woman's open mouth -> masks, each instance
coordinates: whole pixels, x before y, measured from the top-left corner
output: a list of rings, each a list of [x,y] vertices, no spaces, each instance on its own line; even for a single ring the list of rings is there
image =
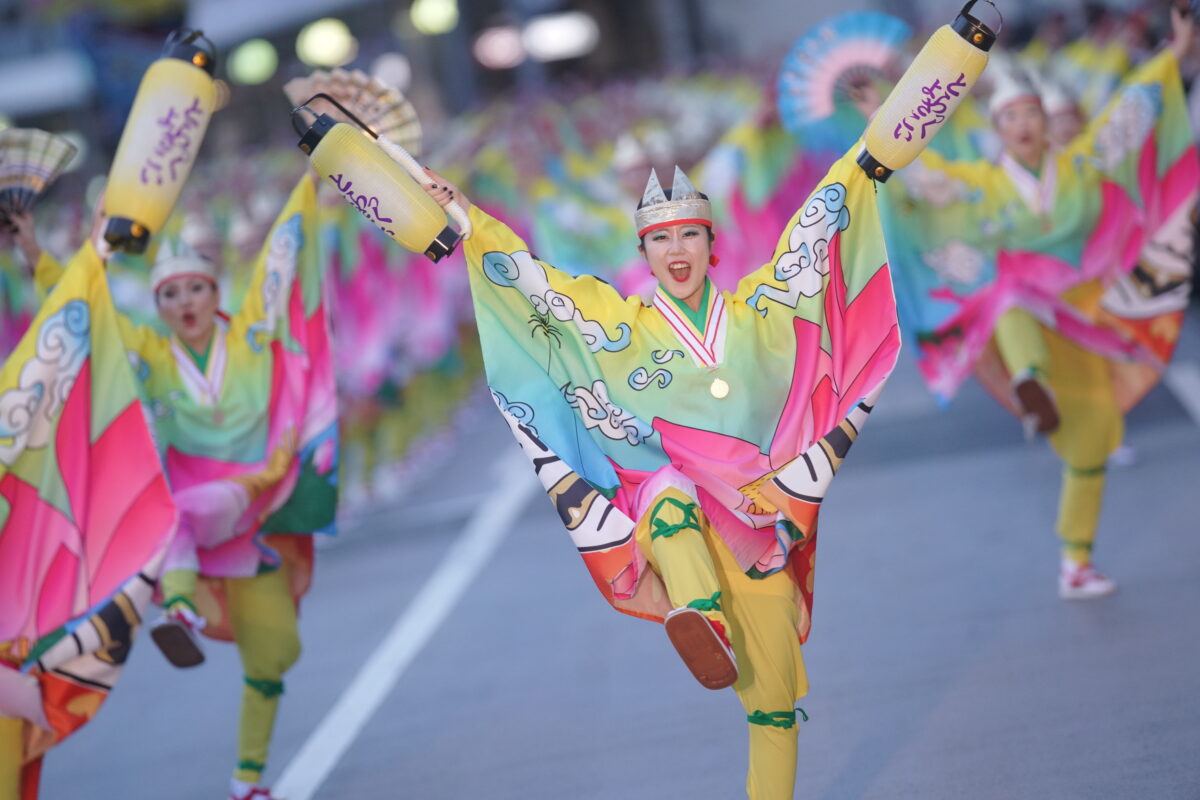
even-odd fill
[[[685,282],[690,278],[691,266],[688,262],[673,262],[667,266],[672,279],[680,283]]]
[[[196,314],[189,312],[182,314],[182,320],[183,324],[187,327],[191,327],[195,325],[197,321]]]

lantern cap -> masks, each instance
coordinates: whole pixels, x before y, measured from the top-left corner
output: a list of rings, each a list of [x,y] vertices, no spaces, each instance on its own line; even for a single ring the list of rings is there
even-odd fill
[[[999,31],[993,31],[986,25],[970,13],[977,0],[970,0],[960,11],[958,15],[951,24],[952,29],[970,44],[985,52],[989,51],[996,42]],[[984,0],[995,9],[995,4],[990,0]],[[1001,29],[1003,24],[1003,18],[1001,17]]]
[[[306,155],[311,155],[323,138],[334,128],[337,123],[332,117],[326,114],[317,115],[309,127],[303,131],[299,131],[299,126],[295,124],[298,119],[296,112],[300,110],[293,110],[293,125],[301,135],[298,146]]]
[[[115,251],[120,251],[132,254],[139,254],[145,252],[150,236],[150,232],[144,224],[124,217],[110,217],[103,232],[103,239]]]
[[[863,170],[866,175],[872,180],[881,183],[885,183],[894,171],[884,165],[871,155],[864,145],[856,160],[856,162]]]
[[[190,63],[206,72],[210,76],[214,75],[217,61],[217,52],[214,44],[199,30],[183,28],[174,31],[169,35],[163,47],[162,56],[166,58],[176,58]],[[202,42],[205,46],[196,42]]]
[[[433,241],[423,254],[435,263],[453,252],[462,237],[452,227],[446,226]]]
[[[291,114],[293,129],[302,136],[297,146],[306,154],[310,156],[324,136],[336,126],[340,121],[328,114],[319,114],[309,106],[316,100],[322,99],[332,104],[350,119],[355,124],[373,139],[379,139],[379,134],[333,97],[326,93],[322,92],[314,95],[300,105],[293,108]],[[307,129],[302,130],[301,111],[306,111],[314,116],[314,120]]]

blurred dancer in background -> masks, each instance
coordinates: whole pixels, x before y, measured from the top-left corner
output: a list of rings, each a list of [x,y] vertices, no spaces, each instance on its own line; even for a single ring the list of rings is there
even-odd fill
[[[230,787],[230,800],[270,799],[270,792],[261,784],[285,673],[300,656],[297,607],[310,582],[313,560],[311,534],[332,529],[336,503],[337,409],[315,234],[315,191],[311,178],[303,177],[267,237],[239,312],[231,317],[220,312],[216,265],[185,245],[163,244],[150,278],[159,315],[171,332],[169,337],[121,319],[122,334],[147,397],[181,522],[166,555],[159,586],[165,613],[152,627],[152,636],[172,665],[190,668],[204,661],[198,633],[236,642],[245,669],[237,763]],[[74,258],[98,264],[100,257],[90,241]]]
[[[1178,64],[1192,47],[1193,17],[1171,8],[1172,43],[1128,76],[1103,112],[1058,150],[1049,136],[1066,137],[1071,119],[1049,126],[1048,110],[1031,80],[1017,70],[998,80],[989,102],[992,122],[1005,150],[999,161],[950,161],[929,150],[888,185],[887,207],[902,222],[886,226],[888,235],[915,243],[923,257],[893,264],[902,293],[901,316],[915,333],[925,378],[939,395],[947,399],[973,367],[986,384],[1007,380],[1020,411],[1049,441],[1065,464],[1056,530],[1062,543],[1058,588],[1063,599],[1088,599],[1112,593],[1116,584],[1091,564],[1109,455],[1122,443],[1123,413],[1159,379],[1151,367],[1126,382],[1119,360],[1160,361],[1173,350],[1177,329],[1141,325],[1136,314],[1109,310],[1106,291],[1134,268],[1143,247],[1182,231],[1183,261],[1190,261],[1190,217],[1200,179],[1192,132],[1185,112]],[[1127,295],[1154,305],[1157,289],[1150,285]],[[1057,101],[1049,111],[1070,115]],[[877,103],[874,99],[862,109],[869,114]]]

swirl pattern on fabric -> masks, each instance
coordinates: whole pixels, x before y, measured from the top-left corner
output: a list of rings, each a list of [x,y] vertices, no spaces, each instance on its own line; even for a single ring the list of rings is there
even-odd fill
[[[11,465],[14,458],[25,449],[38,449],[46,446],[53,427],[53,419],[69,393],[90,351],[90,311],[85,301],[73,300],[46,319],[38,330],[35,354],[22,368],[17,386],[0,395],[0,463]]]
[[[627,324],[618,325],[619,334],[615,339],[609,336],[602,324],[595,320],[586,319],[578,309],[571,297],[556,291],[550,286],[545,269],[527,250],[511,254],[499,252],[488,253],[483,260],[484,271],[489,280],[498,285],[515,288],[524,293],[537,314],[550,314],[557,320],[563,322],[573,322],[579,330],[586,344],[593,353],[601,351],[618,352],[627,348],[631,340],[631,330]]]
[[[665,388],[671,383],[672,375],[670,372],[663,369],[658,369],[653,373],[649,373],[644,367],[640,367],[630,374],[628,381],[630,387],[638,391],[648,388],[653,384],[657,384],[658,388]]]
[[[795,310],[800,297],[813,297],[822,291],[829,268],[829,240],[835,234],[848,228],[850,224],[850,214],[846,206],[846,187],[839,183],[833,183],[822,188],[811,198],[789,233],[789,249],[776,260],[774,278],[786,284],[783,290],[768,284],[761,284],[747,303],[765,317],[768,310],[759,303],[764,297]]]
[[[510,415],[519,424],[529,429],[533,436],[537,437],[537,429],[532,425],[536,413],[530,404],[517,401],[510,401],[504,394],[493,390],[492,395],[494,401],[500,410]]]
[[[580,386],[572,388],[563,386],[563,396],[571,406],[580,412],[580,418],[587,429],[598,429],[605,437],[615,440],[623,440],[635,446],[643,443],[654,434],[653,429],[630,412],[613,403],[609,397],[607,385],[600,379],[593,383],[591,388]]]

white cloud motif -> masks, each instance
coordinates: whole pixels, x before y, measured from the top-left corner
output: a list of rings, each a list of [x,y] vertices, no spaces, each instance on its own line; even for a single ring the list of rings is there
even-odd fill
[[[767,310],[758,304],[764,297],[794,309],[798,303],[800,296],[813,297],[822,291],[829,268],[828,244],[833,235],[850,225],[850,212],[845,208],[846,190],[843,185],[834,183],[823,187],[813,195],[789,233],[788,251],[780,255],[775,264],[775,279],[784,283],[787,289],[782,289],[766,284],[760,285],[747,303],[765,317]]]
[[[21,368],[17,386],[0,395],[0,463],[11,466],[23,450],[43,448],[49,443],[56,415],[64,403],[90,351],[90,308],[83,300],[72,300],[45,320],[39,328],[34,356]]]
[[[1135,85],[1123,92],[1116,106],[1095,136],[1095,152],[1103,170],[1112,172],[1129,156],[1142,150],[1146,138],[1153,129],[1158,116],[1158,101],[1157,92],[1147,86]]]
[[[953,203],[967,201],[971,194],[971,188],[966,182],[948,175],[940,170],[929,168],[918,158],[907,167],[896,174],[909,194],[915,199],[936,208],[943,208]]]
[[[261,287],[263,307],[263,318],[250,326],[247,332],[248,342],[255,352],[261,351],[262,344],[259,335],[269,338],[277,328],[280,319],[285,313],[297,267],[297,257],[304,243],[301,215],[296,214],[277,227],[271,238],[265,261],[265,274]]]
[[[571,389],[566,386],[562,387],[564,398],[579,414],[580,419],[588,430],[597,429],[607,438],[618,441],[623,440],[634,446],[642,443],[653,434],[653,430],[630,412],[614,404],[609,398],[607,386],[602,380],[596,380],[590,389],[580,386]]]
[[[626,323],[618,325],[619,337],[611,340],[603,326],[599,321],[586,319],[578,309],[570,296],[556,291],[550,286],[545,268],[533,258],[527,250],[514,253],[490,252],[484,258],[484,273],[496,285],[514,287],[522,292],[537,313],[551,315],[560,322],[573,322],[590,351],[595,353],[601,350],[615,352],[627,348],[631,339],[631,330]]]
[[[952,240],[939,249],[928,252],[924,256],[925,262],[938,276],[944,282],[963,285],[973,285],[980,279],[985,266],[985,260],[982,252],[960,240]]]
[[[518,424],[526,426],[534,437],[538,436],[537,430],[533,425],[533,420],[535,416],[535,411],[532,406],[527,403],[516,401],[509,401],[505,395],[493,389],[491,393],[494,402],[501,411],[510,415]]]

